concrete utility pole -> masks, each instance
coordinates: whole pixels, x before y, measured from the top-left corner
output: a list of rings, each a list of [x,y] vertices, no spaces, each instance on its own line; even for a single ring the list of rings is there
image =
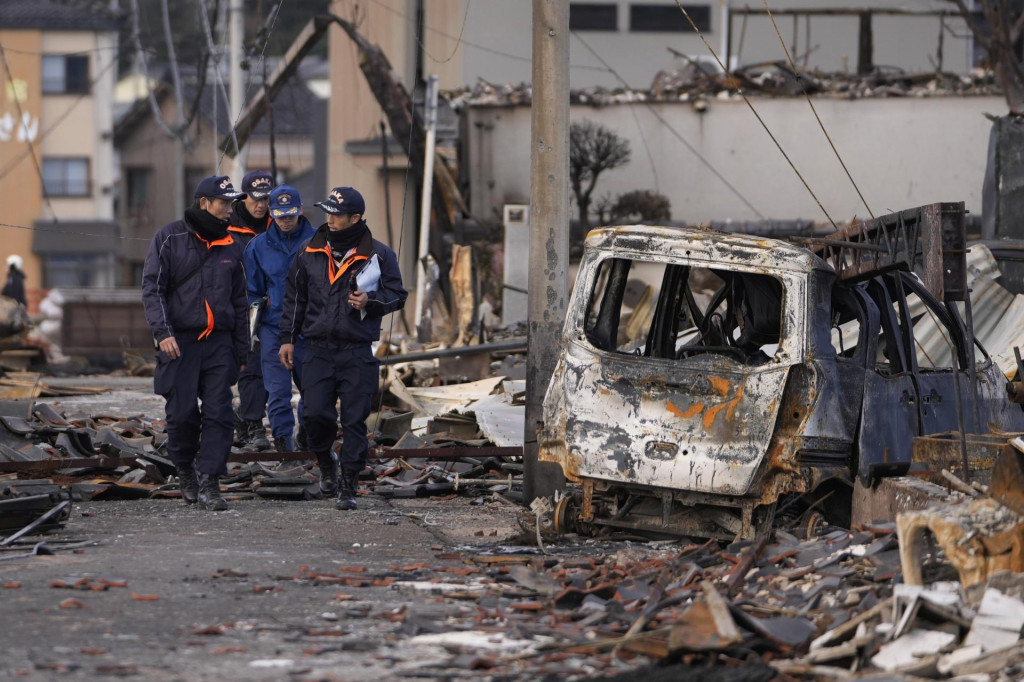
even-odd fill
[[[430,74],[427,81],[425,96],[425,114],[426,136],[421,202],[421,208],[416,286],[417,302],[414,314],[414,326],[419,334],[419,328],[424,312],[424,307],[427,303],[426,298],[426,277],[423,263],[429,249],[435,148],[436,136],[438,89],[439,77],[435,74]]]
[[[569,160],[569,0],[533,0],[533,30],[531,148],[531,193],[528,302],[527,396],[524,459],[524,500],[527,505],[538,497],[548,497],[564,486],[564,478],[559,465],[538,462],[537,428],[542,422],[542,402],[562,345],[561,336],[568,300]]]
[[[244,50],[244,5],[243,0],[230,0],[229,11],[229,63],[230,91],[229,95],[230,107],[228,118],[233,127],[244,106],[245,90],[245,82],[242,74],[241,63]],[[239,184],[245,172],[246,161],[244,150],[238,149],[235,158],[235,164],[232,174],[233,183]]]

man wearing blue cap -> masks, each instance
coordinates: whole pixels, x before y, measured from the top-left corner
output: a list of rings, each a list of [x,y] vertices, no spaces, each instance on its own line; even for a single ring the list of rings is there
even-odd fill
[[[280,361],[290,370],[295,364],[295,345],[301,336],[307,345],[302,366],[304,408],[301,418],[307,430],[310,449],[314,452],[321,470],[321,489],[328,489],[336,470],[330,451],[337,434],[337,403],[340,398],[343,439],[339,456],[340,478],[336,509],[355,510],[358,476],[366,464],[368,444],[365,420],[371,411],[373,394],[378,390],[379,363],[371,351],[371,344],[380,338],[382,316],[401,309],[407,297],[394,251],[373,238],[363,217],[365,207],[362,195],[352,187],[336,187],[325,201],[316,203],[327,215],[327,222],[318,229],[304,249],[299,252],[287,280],[284,308],[280,326]]]
[[[267,231],[251,240],[245,251],[245,259],[249,304],[267,299],[258,331],[264,384],[269,397],[268,414],[275,446],[278,451],[291,452],[296,449],[293,437],[295,422],[291,406],[293,375],[296,384],[301,390],[301,361],[303,350],[301,339],[297,340],[295,355],[299,359],[291,373],[278,359],[280,344],[278,336],[284,301],[286,280],[293,261],[300,249],[317,231],[302,214],[301,198],[297,190],[289,185],[281,185],[270,192],[269,209],[272,222]]]
[[[248,354],[245,368],[238,380],[239,405],[235,425],[237,442],[256,450],[264,450],[270,447],[263,424],[263,419],[268,398],[265,388],[259,351],[255,349]],[[268,200],[275,183],[274,177],[266,170],[253,170],[245,174],[240,190],[245,193],[233,203],[228,229],[243,248],[257,236],[266,232],[271,222],[268,212]]]
[[[231,202],[240,196],[227,176],[204,178],[195,189],[195,203],[185,211],[183,219],[164,226],[154,235],[145,261],[142,285],[145,314],[159,348],[153,389],[166,399],[167,451],[178,470],[182,496],[187,505],[198,501],[213,512],[228,508],[219,491],[219,477],[226,473],[226,463],[232,442],[231,389],[245,363],[248,346],[246,287],[241,248],[227,229]]]

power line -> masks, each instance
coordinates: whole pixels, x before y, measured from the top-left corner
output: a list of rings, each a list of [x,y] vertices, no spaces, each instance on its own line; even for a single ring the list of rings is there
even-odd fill
[[[752,205],[750,201],[713,166],[710,161],[706,158],[671,125],[650,102],[645,100],[644,104],[653,115],[707,168],[760,219],[764,220],[765,216]],[[603,64],[607,66],[608,70],[628,88],[628,83],[592,48],[574,31],[575,36],[588,51]],[[644,143],[646,148],[646,139]],[[641,131],[642,140],[643,135]]]
[[[5,49],[9,52],[12,53],[36,56],[81,56],[88,55],[92,53],[98,53],[110,50],[116,50],[120,51],[123,48],[119,45],[109,45],[67,52],[41,51],[26,50],[7,46]]]
[[[427,49],[426,46],[421,43],[420,44],[423,49],[425,54],[433,61],[437,63],[448,63],[455,55],[462,43],[463,34],[466,26],[470,4],[470,0],[465,0],[466,4],[463,18],[456,44],[452,51],[446,59],[440,60],[436,59]],[[417,35],[417,43],[419,41]]]
[[[107,234],[99,234],[68,230],[62,227],[56,228],[51,228],[35,226],[25,226],[0,222],[0,227],[40,232],[57,233],[61,235],[75,235],[100,238],[108,239],[112,238],[125,241],[141,241],[150,242],[150,238],[135,237]]]
[[[809,95],[802,76],[797,67],[783,38],[766,0],[763,0],[764,6],[782,46],[790,65],[794,72],[809,105],[821,129],[842,167],[872,219],[876,218],[834,144],[819,115]]]
[[[19,125],[32,159],[40,181],[43,197],[55,221],[58,219],[47,192],[45,178],[31,138],[28,134],[28,125],[21,104],[21,99],[16,92],[13,98],[19,117]],[[12,90],[15,90],[15,82],[6,56],[6,52],[2,44],[0,44],[0,60],[2,60],[5,71]]]
[[[745,94],[741,88],[737,87],[737,92],[748,106],[802,183],[835,229],[839,229],[835,222],[780,144]],[[731,76],[729,69],[724,65],[715,51],[708,42],[704,35],[679,0],[675,0],[677,6],[715,59],[726,76]]]

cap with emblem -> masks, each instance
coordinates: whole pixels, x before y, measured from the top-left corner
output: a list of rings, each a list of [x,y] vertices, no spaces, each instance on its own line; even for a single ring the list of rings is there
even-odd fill
[[[345,214],[364,214],[365,208],[364,200],[362,196],[358,191],[351,187],[337,187],[332,189],[327,199],[315,204],[328,214],[336,215]]]
[[[294,187],[287,185],[281,185],[270,192],[270,202],[269,207],[270,213],[273,218],[296,216],[301,213],[301,199],[299,193]]]
[[[262,170],[254,170],[247,172],[243,178],[241,189],[253,199],[259,200],[267,198],[275,184],[273,176],[269,172]]]
[[[233,200],[240,197],[244,194],[235,190],[228,176],[213,176],[202,179],[198,184],[195,190],[194,198],[217,198],[227,200]]]

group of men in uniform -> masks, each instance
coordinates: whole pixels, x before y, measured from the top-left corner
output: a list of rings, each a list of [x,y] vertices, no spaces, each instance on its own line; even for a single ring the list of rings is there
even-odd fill
[[[183,500],[216,511],[228,508],[219,490],[236,427],[250,446],[269,447],[262,421],[265,407],[276,449],[285,452],[308,448],[314,453],[321,473],[320,490],[325,497],[337,494],[336,509],[355,509],[358,476],[366,462],[368,446],[366,423],[378,385],[379,364],[370,347],[380,336],[382,317],[403,308],[407,295],[393,250],[374,239],[363,217],[365,206],[361,193],[350,187],[336,187],[318,205],[327,215],[326,223],[315,229],[303,215],[299,191],[288,185],[275,186],[271,174],[254,170],[244,177],[241,191],[236,191],[228,176],[205,177],[195,188],[195,200],[180,219],[161,228],[151,242],[143,272],[143,302],[158,348],[154,390],[166,399],[167,450],[178,471]],[[252,303],[262,310],[251,342],[248,309]],[[298,433],[291,405],[293,380],[300,391]],[[339,404],[343,439],[337,458],[331,450],[338,434]],[[231,386],[238,382],[240,401],[238,412],[233,412]]]

